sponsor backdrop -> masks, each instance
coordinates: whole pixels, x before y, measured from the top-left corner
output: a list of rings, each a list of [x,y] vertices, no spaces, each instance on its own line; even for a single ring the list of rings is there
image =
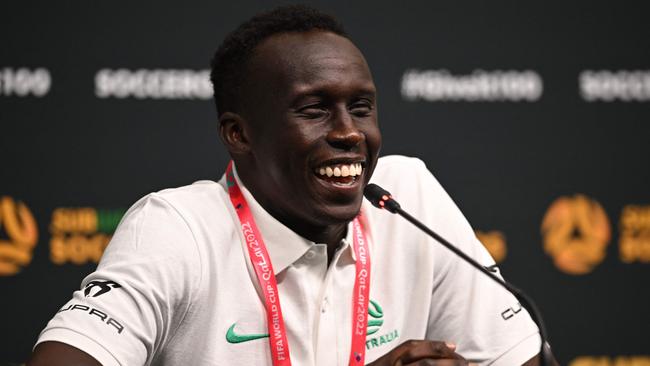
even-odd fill
[[[650,297],[648,290],[650,263],[650,58],[648,8],[630,3],[580,2],[547,3],[429,2],[412,3],[335,1],[315,4],[340,18],[369,61],[379,90],[380,122],[384,135],[383,154],[404,154],[421,157],[460,206],[511,282],[530,292],[543,311],[556,355],[564,365],[650,365]],[[149,192],[206,179],[218,180],[229,158],[218,141],[216,119],[208,78],[210,57],[226,33],[254,13],[272,5],[260,2],[173,4],[51,2],[37,5],[14,2],[3,5],[0,26],[0,285],[0,364],[24,362],[40,330],[94,267],[123,213],[133,202]]]

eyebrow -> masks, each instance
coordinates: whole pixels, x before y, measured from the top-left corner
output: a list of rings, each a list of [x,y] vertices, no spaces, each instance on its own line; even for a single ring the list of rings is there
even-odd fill
[[[290,92],[291,96],[291,104],[293,105],[301,99],[311,97],[325,97],[330,95],[330,94],[325,87],[316,85],[318,86],[313,87],[297,88]],[[351,94],[361,96],[372,97],[373,99],[376,95],[376,88],[373,83],[368,83],[360,87],[354,89]]]

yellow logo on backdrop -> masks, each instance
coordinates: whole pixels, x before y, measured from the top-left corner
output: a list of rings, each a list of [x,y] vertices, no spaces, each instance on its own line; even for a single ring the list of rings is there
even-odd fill
[[[507,254],[507,248],[505,236],[502,232],[493,230],[488,232],[476,231],[475,233],[478,239],[486,248],[494,260],[497,264],[503,262]]]
[[[611,238],[611,230],[609,221],[603,208],[598,202],[583,195],[579,194],[571,197],[561,197],[554,201],[548,209],[543,219],[541,228],[545,252],[552,257],[557,268],[566,273],[576,275],[585,274],[593,270],[595,266],[602,262],[606,254],[605,250]]]
[[[619,356],[615,357],[599,356],[581,356],[569,362],[569,366],[650,366],[650,356]]]
[[[69,262],[79,265],[91,262],[97,263],[101,257],[105,248],[109,243],[111,236],[123,214],[123,210],[98,210],[94,208],[87,207],[85,208],[58,208],[53,211],[50,227],[51,236],[50,243],[50,257],[53,263],[61,265]]]
[[[37,243],[38,237],[38,231],[35,219],[27,206],[21,202],[15,203],[11,197],[3,196],[0,200],[0,223],[3,227],[8,239],[0,239],[0,276],[9,276],[17,273],[31,262],[33,249]]]
[[[639,262],[646,263],[650,262],[650,205],[628,205],[623,208],[619,224],[620,237],[619,240],[619,251],[620,259],[626,263]]]

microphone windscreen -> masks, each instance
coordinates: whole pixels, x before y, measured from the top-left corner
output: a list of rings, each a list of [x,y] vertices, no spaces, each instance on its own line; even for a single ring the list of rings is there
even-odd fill
[[[365,187],[364,192],[364,196],[375,206],[379,208],[384,208],[378,203],[382,201],[384,196],[390,197],[390,193],[374,183],[370,183]]]

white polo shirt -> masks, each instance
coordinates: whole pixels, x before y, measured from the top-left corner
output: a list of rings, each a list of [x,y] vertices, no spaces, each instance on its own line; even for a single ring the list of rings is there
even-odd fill
[[[231,205],[223,177],[219,182],[203,181],[187,186],[151,194],[138,201],[126,214],[106,250],[96,271],[84,279],[81,288],[47,325],[37,341],[61,341],[83,350],[105,365],[271,365],[263,297],[244,245],[236,214]],[[365,200],[363,205],[374,241],[371,248],[372,269],[366,350],[366,362],[372,362],[409,338],[451,341],[457,344],[457,352],[469,360],[483,364],[511,366],[521,364],[538,353],[540,343],[537,328],[515,298],[399,217],[373,207]],[[241,187],[266,243],[277,278],[292,363],[296,365],[347,365],[350,350],[352,299],[355,269],[350,229],[328,268],[326,246],[302,238],[268,214],[244,187]],[[420,160],[398,156],[380,158],[372,180],[390,191],[403,207],[475,259],[487,266],[494,263],[457,207]]]

